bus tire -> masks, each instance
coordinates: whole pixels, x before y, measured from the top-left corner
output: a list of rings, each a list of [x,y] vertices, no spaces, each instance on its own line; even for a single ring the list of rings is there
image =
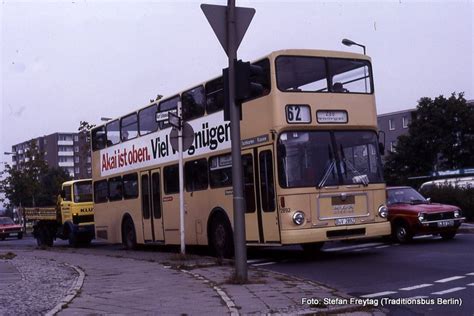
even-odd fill
[[[136,241],[136,234],[133,221],[130,217],[127,217],[124,221],[122,227],[122,235],[123,245],[124,245],[126,249],[135,249],[137,244]]]
[[[231,258],[234,253],[234,249],[233,234],[231,226],[228,220],[224,215],[220,214],[216,214],[213,218],[211,222],[210,233],[210,243],[212,248],[214,252],[218,258]]]
[[[324,245],[324,242],[314,242],[310,243],[305,243],[301,244],[301,248],[302,247],[304,252],[311,255],[312,254],[314,254],[319,253]]]

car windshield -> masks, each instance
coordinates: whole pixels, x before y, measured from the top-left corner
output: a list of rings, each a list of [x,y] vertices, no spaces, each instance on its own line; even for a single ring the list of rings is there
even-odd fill
[[[74,201],[75,203],[88,202],[92,202],[92,185],[91,181],[86,181],[88,182],[79,182],[74,184]]]
[[[387,205],[398,204],[415,204],[428,203],[428,201],[419,193],[414,189],[412,188],[399,188],[395,189],[387,189]]]
[[[278,147],[278,168],[280,185],[285,188],[315,186],[319,188],[324,186],[341,185],[379,183],[383,182],[381,163],[377,142],[377,134],[372,131],[293,131],[282,133],[279,138]]]
[[[1,218],[0,219],[0,224],[3,225],[9,225],[14,224],[14,223],[12,219],[8,217],[3,217]]]

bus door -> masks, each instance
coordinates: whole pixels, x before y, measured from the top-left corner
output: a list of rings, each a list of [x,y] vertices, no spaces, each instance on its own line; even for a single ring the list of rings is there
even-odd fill
[[[280,235],[278,217],[276,202],[276,195],[274,169],[275,169],[273,155],[273,149],[271,145],[257,148],[258,157],[255,159],[258,163],[257,173],[258,177],[258,194],[260,202],[257,211],[261,221],[261,226],[264,243],[280,243]]]
[[[255,184],[258,177],[255,172],[254,156],[252,150],[242,151],[243,186],[243,191],[245,202],[245,215],[246,239],[247,243],[254,244],[263,243],[263,234],[260,238],[261,219],[258,215],[257,208],[257,203],[256,188]]]
[[[162,207],[161,203],[160,178],[160,172],[159,168],[154,170],[141,173],[141,189],[142,220],[144,240],[146,242],[164,241]]]

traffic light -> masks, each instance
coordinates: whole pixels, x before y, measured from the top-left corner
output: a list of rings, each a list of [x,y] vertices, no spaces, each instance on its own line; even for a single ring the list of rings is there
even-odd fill
[[[264,89],[262,82],[262,78],[264,74],[264,70],[262,66],[260,66],[239,60],[235,62],[235,78],[236,100],[243,102],[255,96],[262,94]]]

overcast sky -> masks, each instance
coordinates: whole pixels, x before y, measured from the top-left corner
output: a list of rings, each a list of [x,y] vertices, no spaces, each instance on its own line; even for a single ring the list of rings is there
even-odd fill
[[[218,75],[227,63],[226,56],[200,8],[200,1],[12,1],[4,0],[1,5],[1,98],[0,161],[12,161],[2,152],[11,150],[11,145],[36,137],[56,132],[75,132],[81,120],[100,124],[100,117],[116,117],[141,107],[158,94],[166,96]],[[274,50],[293,48],[325,49],[361,52],[361,48],[343,46],[340,39],[347,38],[366,45],[373,62],[378,113],[385,113],[415,107],[419,98],[425,96],[431,97],[464,91],[467,99],[474,99],[473,60],[473,4],[472,0],[444,1],[381,0],[377,1],[237,1],[237,6],[256,7],[256,14],[238,51],[239,58],[246,60],[256,59]],[[225,5],[226,0],[204,2]]]

